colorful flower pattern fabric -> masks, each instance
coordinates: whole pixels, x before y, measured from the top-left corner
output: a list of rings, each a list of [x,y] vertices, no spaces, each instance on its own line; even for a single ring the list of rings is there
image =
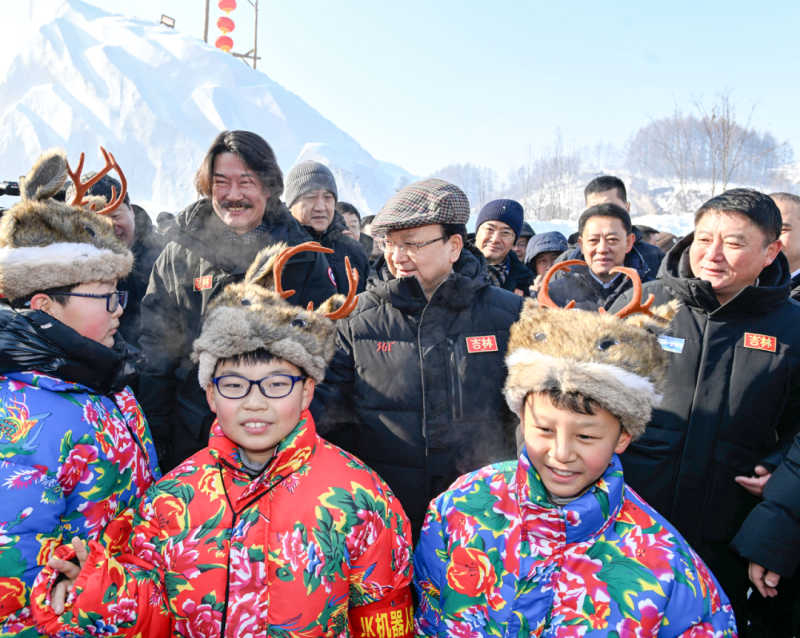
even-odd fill
[[[87,565],[76,582],[66,612],[59,619],[49,610],[49,593],[54,579],[51,569],[43,573],[35,587],[37,621],[52,635],[165,636],[203,638],[245,636],[300,638],[350,636],[349,609],[377,604],[411,587],[411,528],[401,506],[383,481],[359,460],[317,436],[310,413],[304,412],[302,421],[277,447],[276,454],[263,474],[251,480],[244,471],[237,448],[214,423],[209,447],[190,458],[148,491],[137,512],[131,541],[117,553],[93,542]],[[413,621],[410,613],[392,616],[389,611],[371,626],[390,627],[394,636],[412,635]],[[65,557],[72,555],[65,546],[58,551]]]
[[[737,635],[732,607],[711,573],[675,529],[625,485],[620,461],[615,455],[605,474],[590,490],[561,509],[551,504],[539,477],[524,451],[519,461],[495,464],[464,476],[431,504],[414,559],[414,582],[420,599],[414,622],[417,635],[465,638],[488,636],[574,638],[586,636],[616,638],[683,637],[731,638]]]
[[[160,476],[155,452],[146,421],[132,392],[128,389],[111,397],[98,394],[80,384],[68,382],[37,372],[20,372],[0,376],[0,636],[38,636],[29,605],[32,586],[36,577],[58,546],[76,536],[86,540],[103,538],[107,532],[130,530],[130,519],[115,520],[118,514],[138,505],[138,501]]]

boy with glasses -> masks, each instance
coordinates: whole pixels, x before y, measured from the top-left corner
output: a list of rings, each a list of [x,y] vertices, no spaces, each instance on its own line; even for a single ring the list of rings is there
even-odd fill
[[[129,386],[135,378],[138,355],[117,333],[128,293],[116,291],[117,281],[129,274],[133,258],[130,249],[119,240],[109,216],[125,198],[124,186],[114,201],[83,197],[90,182],[80,186],[70,204],[52,199],[69,176],[79,180],[81,170],[70,174],[63,149],[47,151],[21,183],[22,199],[0,220],[0,286],[10,305],[0,305],[0,485],[4,494],[0,501],[0,635],[36,634],[29,601],[33,582],[62,540],[76,537],[87,541],[104,538],[114,517],[137,505],[147,489],[160,477],[150,433],[143,414]],[[130,527],[124,515],[114,524],[120,531]],[[106,172],[118,166],[106,152]]]
[[[360,461],[318,436],[308,407],[334,350],[335,321],[354,309],[357,276],[347,260],[350,295],[330,298],[316,311],[289,305],[281,285],[281,269],[289,258],[301,251],[328,252],[317,243],[308,243],[290,249],[280,243],[261,252],[241,283],[228,286],[210,307],[200,336],[194,343],[193,359],[198,363],[199,381],[216,416],[208,448],[186,460],[149,491],[136,513],[132,534],[115,536],[108,545],[62,547],[37,586],[37,620],[49,635],[71,635],[97,623],[115,626],[115,635],[180,636],[395,636],[406,638],[412,635],[410,526],[401,505],[381,479]]]

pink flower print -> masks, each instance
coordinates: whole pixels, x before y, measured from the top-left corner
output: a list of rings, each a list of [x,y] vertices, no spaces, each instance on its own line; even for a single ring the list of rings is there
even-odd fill
[[[68,454],[66,459],[59,469],[57,476],[57,481],[61,486],[65,496],[69,496],[74,490],[79,483],[86,484],[91,482],[93,474],[90,466],[97,461],[98,455],[98,451],[96,447],[92,445],[82,444],[77,444]]]
[[[647,598],[638,603],[638,608],[641,613],[641,619],[637,621],[636,619],[625,618],[617,624],[617,631],[621,638],[651,638],[657,635],[661,622],[663,616],[663,612],[659,612],[655,604]]]
[[[219,636],[221,629],[221,612],[214,611],[210,604],[198,604],[194,601],[190,599],[185,601],[182,608],[187,617],[186,619],[178,618],[175,622],[176,633],[193,638],[205,638],[209,636]]]
[[[292,532],[284,535],[281,540],[282,546],[282,554],[284,559],[289,561],[293,571],[297,571],[299,567],[306,567],[308,559],[302,539],[302,533],[300,529],[296,529]]]
[[[348,547],[350,548],[350,554],[353,559],[357,559],[360,556],[372,545],[376,542],[378,538],[385,528],[384,522],[381,516],[375,511],[362,509],[357,512],[357,516],[361,522],[356,525],[354,525],[347,536]]]

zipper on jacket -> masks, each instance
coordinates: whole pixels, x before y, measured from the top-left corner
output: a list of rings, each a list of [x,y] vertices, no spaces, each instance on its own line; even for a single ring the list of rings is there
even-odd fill
[[[274,489],[287,479],[292,473],[282,478],[263,493],[253,498],[247,503],[237,512],[232,503],[228,494],[227,487],[225,486],[222,463],[218,461],[217,466],[219,470],[220,478],[226,499],[233,515],[231,525],[229,529],[229,543],[226,570],[226,580],[224,606],[222,612],[220,637],[225,638],[227,622],[227,612],[229,604],[230,588],[230,572],[231,562],[230,558],[233,532],[235,530],[239,516],[258,501],[267,495]]]

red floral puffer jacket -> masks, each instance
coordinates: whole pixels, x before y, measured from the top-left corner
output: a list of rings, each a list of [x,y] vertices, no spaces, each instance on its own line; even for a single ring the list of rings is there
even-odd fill
[[[111,549],[92,541],[90,556],[59,619],[50,610],[49,593],[54,582],[53,570],[46,569],[35,582],[33,601],[37,625],[51,636],[101,635],[106,636],[276,636],[281,638],[348,635],[382,631],[402,637],[412,632],[409,586],[411,579],[410,527],[401,506],[381,479],[357,459],[317,436],[311,416],[306,410],[300,423],[279,446],[274,459],[262,475],[251,480],[241,466],[238,449],[214,424],[210,446],[187,460],[148,491],[134,518],[132,535]],[[70,547],[62,546],[58,554],[66,559],[74,555]],[[363,615],[369,607],[383,612]],[[384,602],[400,598],[394,606]]]

